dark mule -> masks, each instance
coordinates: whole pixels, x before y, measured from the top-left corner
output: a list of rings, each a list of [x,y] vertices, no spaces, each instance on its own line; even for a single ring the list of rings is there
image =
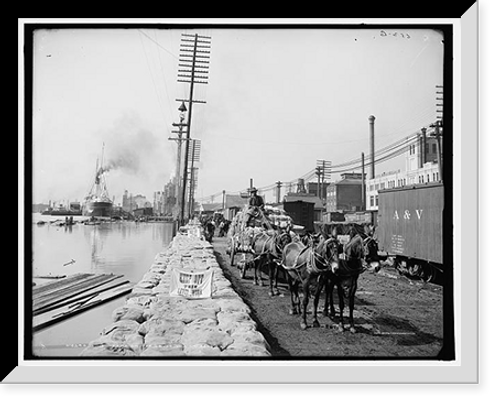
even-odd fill
[[[300,238],[300,242],[306,246],[316,246],[321,240],[326,239],[328,238],[321,233],[315,233],[307,232],[301,237]]]
[[[307,329],[307,308],[309,300],[309,288],[312,283],[317,281],[318,285],[316,291],[313,314],[313,326],[320,326],[317,317],[317,306],[320,292],[328,278],[321,276],[331,272],[337,266],[338,258],[338,246],[336,241],[332,238],[318,242],[317,246],[306,246],[299,242],[293,242],[287,245],[283,248],[281,267],[287,271],[291,302],[290,314],[302,313],[302,321],[300,325],[302,329]],[[299,294],[299,287],[302,286],[303,297],[301,309]]]
[[[349,330],[355,333],[353,312],[354,310],[354,300],[359,276],[364,270],[365,263],[364,259],[368,252],[361,235],[355,234],[345,246],[339,260],[338,267],[335,271],[333,282],[326,291],[327,301],[332,299],[334,285],[337,285],[337,290],[339,302],[340,323],[339,326],[342,331],[345,330],[343,313],[346,299],[348,301],[349,309]],[[333,309],[333,302],[331,308]],[[332,313],[334,316],[334,309]]]
[[[340,256],[339,254],[338,268],[332,273],[325,272],[321,276],[315,298],[315,305],[316,307],[322,289],[325,285],[325,306],[323,312],[324,316],[329,316],[333,319],[335,315],[335,311],[333,303],[333,290],[336,285],[339,300],[340,318],[340,324],[339,326],[342,331],[345,329],[344,324],[343,312],[345,305],[345,300],[347,300],[349,305],[349,328],[351,332],[355,332],[353,316],[355,291],[357,290],[357,283],[359,276],[366,268],[367,262],[374,271],[378,271],[379,266],[378,245],[376,241],[373,237],[373,227],[370,225],[348,224],[337,224],[333,228],[331,232],[334,238],[346,237],[350,240],[344,246],[339,248]]]
[[[278,269],[277,262],[281,260],[282,251],[284,246],[291,242],[292,239],[289,233],[285,232],[281,233],[274,230],[270,230],[259,233],[255,237],[252,246],[252,252],[254,255],[253,263],[254,271],[254,284],[262,286],[263,285],[262,276],[262,269],[267,266],[269,279],[269,295],[271,296],[280,295],[278,284]]]

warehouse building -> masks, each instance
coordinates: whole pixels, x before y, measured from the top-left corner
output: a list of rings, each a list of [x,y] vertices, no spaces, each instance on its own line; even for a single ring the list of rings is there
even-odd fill
[[[353,172],[351,173],[342,173],[339,181],[331,183],[327,189],[326,206],[326,213],[344,212],[359,211],[363,210],[363,199],[362,174]]]
[[[433,129],[426,133],[425,137],[421,133],[416,142],[410,144],[406,153],[406,166],[404,171],[398,170],[380,174],[375,176],[375,178],[366,180],[365,184],[366,190],[366,210],[374,211],[378,210],[379,199],[378,195],[378,191],[416,184],[423,184],[441,181],[440,174],[438,152],[439,148],[436,136]]]

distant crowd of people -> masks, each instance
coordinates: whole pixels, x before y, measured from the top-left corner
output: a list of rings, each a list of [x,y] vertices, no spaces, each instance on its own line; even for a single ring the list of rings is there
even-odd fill
[[[215,236],[216,232],[218,237],[223,237],[227,235],[231,222],[231,221],[226,219],[221,215],[212,215],[210,216],[202,216],[200,221],[204,230],[204,236],[207,241],[212,242],[213,236]]]

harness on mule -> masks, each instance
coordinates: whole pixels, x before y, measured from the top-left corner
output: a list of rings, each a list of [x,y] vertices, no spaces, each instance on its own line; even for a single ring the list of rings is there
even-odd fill
[[[290,267],[285,266],[282,262],[281,266],[289,272],[295,272],[301,283],[303,284],[303,280],[299,271],[299,269],[305,266],[309,273],[318,275],[326,271],[328,267],[328,261],[324,259],[322,255],[318,253],[310,246],[305,246],[299,253],[296,258],[294,264]],[[299,264],[299,259],[308,249],[309,251],[306,259],[303,263]],[[317,266],[317,262],[318,262],[325,267],[322,269]]]
[[[281,265],[286,271],[291,272],[295,272],[297,275],[301,283],[303,282],[299,272],[297,270],[304,266],[304,264],[307,264],[307,262],[303,263],[299,265],[298,262],[301,255],[310,248],[309,246],[305,246],[299,253],[295,259],[295,260],[294,264],[290,267],[284,265],[283,260],[281,264]]]
[[[265,248],[268,243],[268,242],[272,241],[271,242],[276,239],[276,235],[275,234],[271,234],[264,232],[263,233],[263,234],[267,236],[267,237],[263,244],[264,249],[263,249],[265,253],[265,249]],[[252,245],[254,244],[255,240],[258,236],[262,235],[262,233],[260,233],[256,235],[255,234],[252,241]],[[264,253],[261,253],[261,254],[255,257],[254,259],[259,259]],[[256,249],[252,249],[252,253],[255,255],[258,253],[254,250]],[[270,251],[273,246],[272,242],[270,245],[270,250],[269,248]]]

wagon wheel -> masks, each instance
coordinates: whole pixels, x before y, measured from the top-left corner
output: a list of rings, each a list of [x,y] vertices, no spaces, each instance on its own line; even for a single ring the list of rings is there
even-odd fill
[[[234,266],[234,261],[236,246],[235,247],[235,242],[234,238],[231,238],[231,245],[230,258],[230,262],[231,266]]]
[[[243,261],[241,265],[240,271],[240,275],[241,279],[245,279],[246,274],[247,266],[246,254],[244,252],[243,257]]]

